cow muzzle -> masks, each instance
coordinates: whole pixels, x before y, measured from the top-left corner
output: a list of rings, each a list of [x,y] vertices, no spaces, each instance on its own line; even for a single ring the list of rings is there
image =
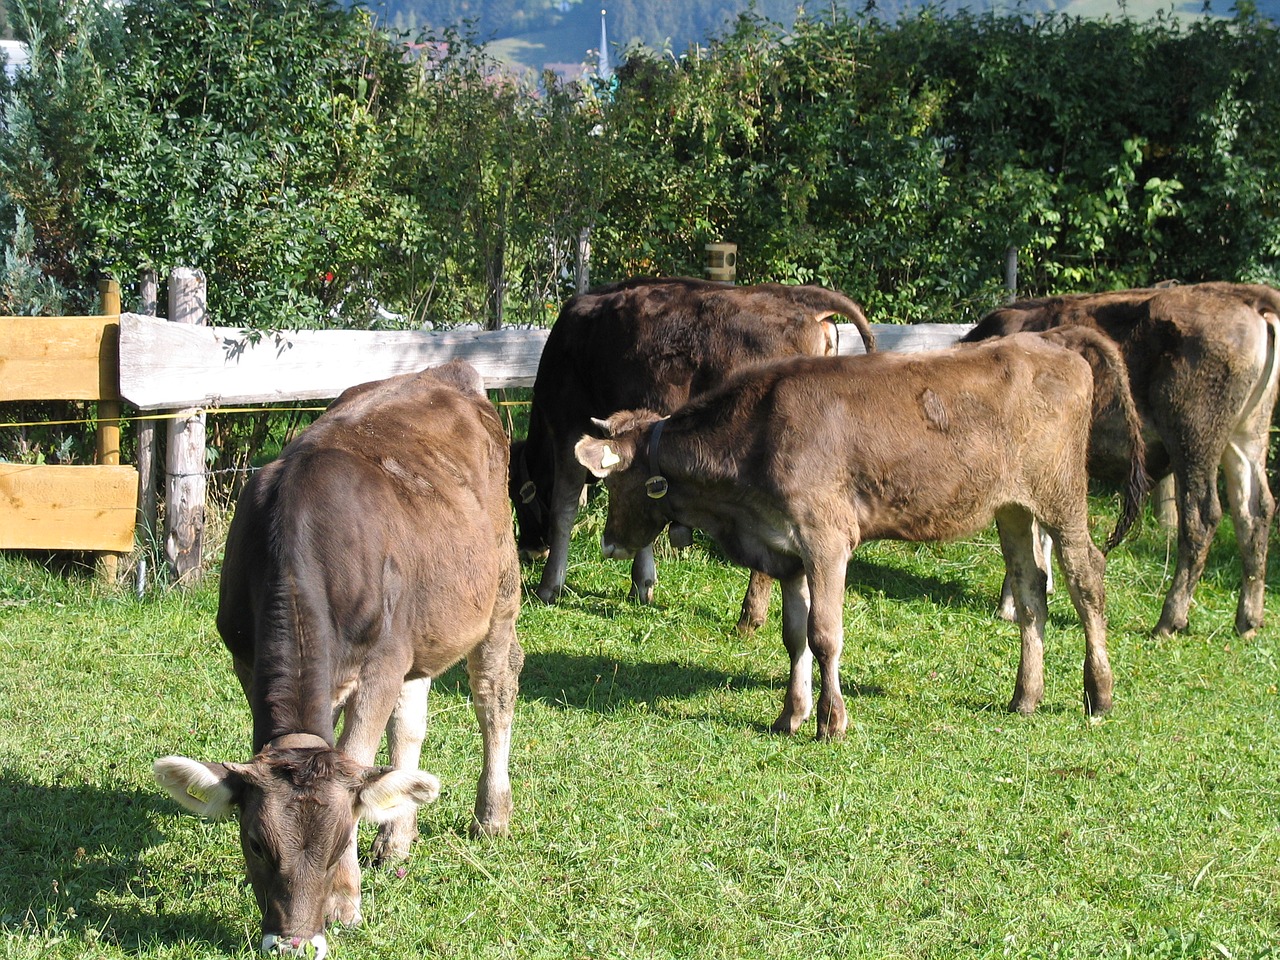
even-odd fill
[[[326,957],[328,950],[326,936],[322,933],[307,939],[300,937],[282,937],[275,934],[265,934],[262,940],[261,950],[264,955],[275,957],[303,957],[309,960],[322,960]]]
[[[545,546],[534,548],[519,548],[519,557],[522,563],[529,563],[546,560],[549,555],[549,547]]]

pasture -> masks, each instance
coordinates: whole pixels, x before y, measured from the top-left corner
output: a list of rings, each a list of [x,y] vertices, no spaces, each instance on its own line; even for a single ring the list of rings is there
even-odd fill
[[[951,545],[868,544],[850,567],[843,669],[851,723],[843,743],[814,743],[812,719],[795,740],[769,735],[787,676],[775,598],[769,624],[747,639],[733,631],[746,573],[723,565],[700,543],[680,554],[659,550],[658,604],[650,609],[626,603],[627,565],[597,559],[603,509],[594,503],[576,528],[565,599],[551,609],[530,598],[537,571],[528,569],[519,636],[527,652],[511,767],[517,801],[510,840],[472,841],[465,837],[480,748],[462,669],[454,668],[434,688],[424,766],[442,778],[445,794],[420,814],[422,837],[402,870],[365,873],[365,925],[331,940],[334,958],[644,958],[1259,957],[1280,955],[1280,604],[1276,574],[1269,576],[1268,627],[1246,642],[1232,633],[1239,570],[1229,523],[1219,533],[1186,636],[1151,640],[1171,565],[1172,544],[1149,518],[1107,565],[1109,647],[1117,684],[1113,714],[1090,722],[1080,708],[1083,636],[1064,590],[1050,598],[1044,706],[1030,719],[1005,713],[1019,653],[1016,628],[993,617],[1002,571],[993,532]],[[249,715],[214,627],[217,567],[198,590],[133,596],[8,555],[0,561],[0,958],[216,958],[255,955],[258,913],[244,884],[235,823],[207,823],[180,812],[151,780],[151,761],[170,752],[212,760],[248,760]],[[1111,529],[1109,500],[1096,499],[1094,539]]]

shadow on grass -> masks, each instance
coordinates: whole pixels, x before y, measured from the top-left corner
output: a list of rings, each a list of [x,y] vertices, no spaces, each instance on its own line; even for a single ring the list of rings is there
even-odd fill
[[[152,825],[152,816],[169,808],[164,796],[83,786],[33,784],[9,772],[0,772],[2,858],[0,862],[0,930],[19,932],[30,930],[31,939],[70,937],[90,944],[103,939],[140,954],[163,942],[204,943],[221,952],[236,953],[243,945],[243,932],[211,915],[183,910],[181,904],[166,904],[149,878],[141,854],[165,839]],[[98,895],[104,892],[122,893],[128,889],[143,898],[156,898],[157,915],[131,911]]]
[[[520,681],[521,696],[539,700],[566,709],[581,709],[608,713],[640,703],[652,705],[660,699],[688,698],[709,690],[743,690],[773,687],[776,682],[757,676],[739,673],[732,674],[694,664],[675,662],[631,661],[612,656],[586,656],[555,652],[527,653]]]
[[[594,657],[552,652],[527,654],[520,682],[520,696],[543,701],[558,708],[584,710],[607,714],[642,703],[652,708],[661,700],[689,699],[709,691],[777,690],[780,697],[785,687],[785,679],[771,679],[745,673],[731,673],[675,661],[632,661],[608,656]],[[846,699],[883,696],[883,691],[877,685],[846,684],[842,690]],[[785,654],[779,649],[779,655],[785,663]]]

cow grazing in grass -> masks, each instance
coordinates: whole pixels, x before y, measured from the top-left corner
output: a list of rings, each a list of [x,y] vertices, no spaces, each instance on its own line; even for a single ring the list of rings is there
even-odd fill
[[[1154,632],[1161,636],[1186,629],[1193,592],[1202,575],[1209,549],[1222,513],[1217,490],[1219,466],[1223,471],[1242,564],[1242,580],[1235,625],[1240,635],[1249,636],[1262,626],[1267,551],[1274,506],[1266,469],[1270,426],[1277,395],[1280,292],[1261,285],[1209,283],[1021,301],[988,314],[964,340],[977,341],[1025,330],[1082,327],[1099,330],[1119,345],[1127,362],[1133,395],[1147,428],[1148,469],[1153,477],[1174,476],[1178,514],[1177,564]],[[1116,445],[1105,428],[1096,437],[1090,469],[1105,474],[1116,460]]]
[[[1032,527],[1035,520],[1055,534],[1060,564],[1085,632],[1084,703],[1090,714],[1105,713],[1112,705],[1112,679],[1106,648],[1102,555],[1088,534],[1086,458],[1094,387],[1090,363],[1062,339],[1027,334],[974,348],[919,353],[795,359],[742,371],[711,393],[696,397],[666,419],[651,411],[624,411],[599,424],[605,437],[584,436],[575,447],[579,461],[605,482],[612,502],[602,544],[606,556],[629,558],[669,522],[704,530],[733,561],[781,580],[783,597],[783,638],[791,659],[790,681],[774,731],[793,734],[811,713],[813,659],[821,672],[816,731],[820,738],[843,736],[847,722],[839,676],[846,567],[859,543],[875,539],[940,540],[970,534],[997,519],[1006,562],[1013,573],[1023,650],[1010,709],[1029,714],[1043,696],[1043,632],[1047,614],[1044,574],[1033,555]],[[1134,517],[1143,491],[1131,490],[1125,517]],[[1135,415],[1131,440],[1140,461],[1142,440]],[[1126,390],[1123,369],[1109,372],[1115,390]],[[1112,542],[1124,533],[1122,518]]]
[[[457,360],[438,368],[351,388],[244,488],[231,525],[224,560],[217,624],[251,708],[253,759],[246,763],[204,763],[180,757],[161,758],[154,775],[185,808],[214,818],[239,812],[241,841],[248,874],[262,914],[262,949],[325,955],[325,924],[360,921],[360,876],[355,825],[361,817],[380,824],[372,858],[381,863],[405,856],[417,833],[417,806],[436,797],[440,782],[419,768],[431,679],[465,656],[484,752],[471,829],[479,835],[505,834],[513,806],[507,767],[513,712],[523,655],[515,634],[521,579],[506,488],[508,449],[505,434],[473,367]],[[385,728],[391,767],[372,765]]]
[[[592,479],[574,457],[573,446],[595,420],[624,409],[643,408],[669,414],[692,396],[716,386],[735,370],[761,362],[800,355],[823,355],[836,353],[835,327],[824,321],[838,314],[857,326],[867,350],[874,350],[874,336],[859,305],[840,293],[819,287],[772,284],[740,286],[686,278],[658,279],[640,278],[598,288],[567,300],[551,331],[539,361],[526,440],[512,446],[511,493],[517,516],[521,555],[526,559],[547,556],[536,595],[545,602],[554,602],[565,586],[571,532],[584,488]],[[631,597],[650,603],[657,577],[650,543],[638,547],[632,569]],[[754,576],[744,604],[743,625],[763,621],[772,582]]]

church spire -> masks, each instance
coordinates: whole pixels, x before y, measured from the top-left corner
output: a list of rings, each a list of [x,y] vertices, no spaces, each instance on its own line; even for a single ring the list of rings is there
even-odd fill
[[[612,70],[609,58],[606,28],[606,10],[601,9],[601,18],[600,38],[597,75],[601,80],[608,80],[612,75]]]

